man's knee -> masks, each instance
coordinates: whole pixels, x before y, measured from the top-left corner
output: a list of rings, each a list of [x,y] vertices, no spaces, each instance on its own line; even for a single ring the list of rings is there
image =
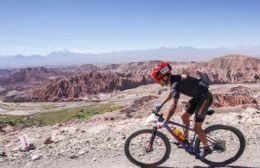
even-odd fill
[[[190,114],[186,112],[181,116],[182,120],[188,120],[190,118]]]
[[[201,123],[195,123],[194,128],[195,131],[201,131],[202,129]]]

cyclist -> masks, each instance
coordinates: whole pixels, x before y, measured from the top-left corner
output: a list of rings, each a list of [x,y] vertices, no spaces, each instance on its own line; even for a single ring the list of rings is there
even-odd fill
[[[164,124],[168,122],[176,110],[177,104],[180,97],[180,93],[181,93],[187,96],[192,97],[189,101],[186,111],[181,117],[184,124],[189,127],[190,123],[189,119],[194,112],[195,114],[195,122],[194,129],[203,145],[203,149],[200,152],[200,157],[204,157],[207,155],[213,153],[209,146],[207,140],[206,135],[202,128],[202,124],[205,118],[206,113],[208,109],[212,102],[212,95],[208,89],[208,84],[202,80],[186,75],[179,75],[181,74],[175,75],[171,74],[172,66],[167,62],[161,62],[154,66],[151,71],[151,75],[154,80],[162,86],[170,86],[170,92],[161,105],[158,105],[157,108],[162,108],[164,104],[170,100],[172,100],[172,103],[168,112],[167,116],[164,122],[159,124],[160,129]],[[188,139],[188,129],[184,129],[184,134]]]

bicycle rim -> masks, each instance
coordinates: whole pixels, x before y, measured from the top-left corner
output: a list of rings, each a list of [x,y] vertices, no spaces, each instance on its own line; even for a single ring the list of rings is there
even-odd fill
[[[128,138],[125,145],[125,153],[128,159],[133,163],[140,166],[146,167],[153,166],[157,166],[161,164],[168,159],[170,152],[170,144],[168,139],[165,135],[160,132],[157,131],[153,144],[149,144],[154,130],[148,129],[145,130],[141,130],[134,133],[129,137]]]
[[[204,130],[207,135],[208,139],[208,143],[209,145],[213,150],[212,154],[209,155],[204,158],[201,158],[201,161],[209,165],[214,166],[224,166],[233,162],[237,160],[242,154],[245,148],[245,139],[243,135],[239,130],[235,128],[230,126],[220,125],[214,125]],[[198,138],[196,141],[196,148],[202,148],[202,142],[201,144]]]

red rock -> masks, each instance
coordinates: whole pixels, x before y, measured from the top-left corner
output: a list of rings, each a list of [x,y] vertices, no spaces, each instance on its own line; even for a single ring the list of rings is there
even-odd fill
[[[32,101],[80,101],[82,98],[95,95],[99,93],[110,93],[119,90],[123,90],[133,88],[141,85],[153,83],[153,81],[149,75],[150,70],[154,64],[158,63],[160,61],[144,61],[142,62],[134,62],[123,64],[112,64],[105,66],[97,66],[88,64],[80,66],[72,66],[61,68],[44,68],[40,67],[36,68],[27,68],[11,70],[0,70],[0,85],[2,86],[0,90],[0,97],[5,101],[15,102]],[[191,62],[187,63],[179,62],[181,63],[172,62],[174,70],[174,73],[183,73],[202,78],[210,83],[232,83],[255,82],[260,79],[260,60],[252,57],[237,55],[232,55],[213,59],[206,63],[199,63]]]
[[[260,60],[256,58],[240,55],[231,55],[229,56],[221,57],[213,59],[207,63],[201,64],[195,64],[192,68],[192,66],[188,68],[188,71],[190,71],[211,83],[234,83],[255,82],[260,79]]]
[[[213,107],[217,107],[230,106],[235,106],[242,105],[253,104],[257,105],[257,101],[252,97],[248,95],[228,94],[216,94],[214,95],[213,96]]]
[[[118,90],[123,90],[133,88],[142,85],[147,84],[147,82],[151,83],[152,81],[144,80],[146,79],[142,76],[134,74],[129,77],[125,77],[125,73],[107,72],[98,72],[92,71],[92,72],[81,75],[71,77],[67,79],[62,78],[62,79],[53,80],[45,89],[35,91],[33,97],[33,101],[63,101],[80,100],[80,97],[84,97],[86,95],[93,95],[99,93],[109,93]]]
[[[52,141],[51,137],[48,137],[44,142],[44,144],[50,144],[54,142],[55,141]]]

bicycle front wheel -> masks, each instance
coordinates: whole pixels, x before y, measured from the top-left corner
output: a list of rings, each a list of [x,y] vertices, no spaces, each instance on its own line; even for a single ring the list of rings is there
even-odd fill
[[[233,126],[222,125],[218,124],[220,125],[214,125],[210,126],[204,130],[207,136],[209,146],[213,149],[213,150],[212,154],[208,155],[204,158],[200,158],[201,161],[211,166],[220,167],[230,164],[237,160],[242,154],[244,151],[246,144],[245,138],[241,131],[236,128],[232,127]],[[202,147],[202,144],[199,139],[198,137],[195,142],[195,148],[198,152]]]
[[[124,147],[125,154],[130,161],[136,165],[143,167],[154,167],[159,165],[166,161],[169,157],[170,151],[171,151],[171,147],[168,138],[162,133],[157,131],[154,134],[154,130],[150,129],[143,129],[145,130],[140,130],[136,132],[135,132],[128,137],[125,143],[125,149]]]

